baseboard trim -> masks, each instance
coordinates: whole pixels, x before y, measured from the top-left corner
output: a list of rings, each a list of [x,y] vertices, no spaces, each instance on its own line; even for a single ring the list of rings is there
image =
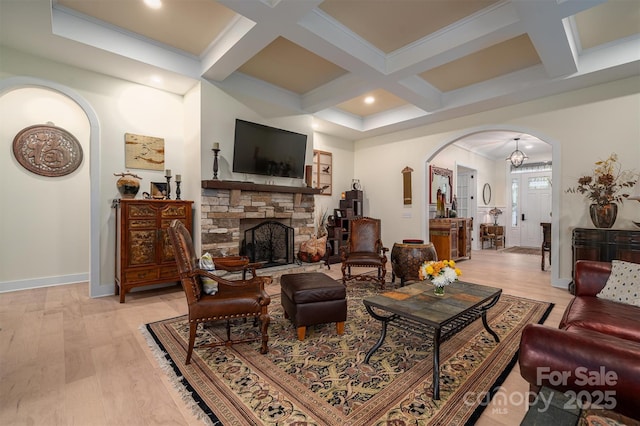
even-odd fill
[[[32,279],[0,282],[0,293],[31,289],[80,283],[89,281],[89,273],[84,273],[82,274],[74,274],[61,276],[47,277]]]

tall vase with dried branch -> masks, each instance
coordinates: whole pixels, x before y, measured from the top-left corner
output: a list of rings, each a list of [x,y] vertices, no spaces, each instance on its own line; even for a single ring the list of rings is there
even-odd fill
[[[627,189],[633,187],[638,180],[638,173],[627,170],[622,170],[621,166],[618,162],[617,154],[613,153],[605,160],[597,161],[592,175],[587,175],[583,176],[578,179],[578,185],[567,189],[568,193],[580,193],[584,195],[591,201],[590,210],[590,217],[595,227],[600,228],[611,228],[614,224],[617,217],[618,208],[618,204],[622,204],[625,198],[629,196]]]

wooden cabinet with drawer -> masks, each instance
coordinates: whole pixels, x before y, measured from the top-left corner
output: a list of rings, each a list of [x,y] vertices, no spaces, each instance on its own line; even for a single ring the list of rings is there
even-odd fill
[[[429,219],[429,232],[430,242],[433,243],[437,253],[438,260],[450,260],[471,259],[472,218],[439,218],[439,219]]]
[[[135,287],[169,282],[180,280],[174,258],[173,249],[169,240],[167,229],[174,218],[182,221],[190,232],[192,232],[192,201],[172,200],[149,200],[121,199],[114,203],[116,210],[116,254],[115,277],[115,292],[120,296],[120,303],[124,303],[126,292]]]

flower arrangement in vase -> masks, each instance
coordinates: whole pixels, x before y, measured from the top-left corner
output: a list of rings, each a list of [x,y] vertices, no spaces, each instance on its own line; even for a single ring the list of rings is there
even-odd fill
[[[419,267],[419,279],[422,280],[428,279],[435,286],[434,293],[439,296],[444,295],[445,291],[444,292],[445,287],[453,282],[458,280],[458,277],[462,274],[461,270],[457,268],[455,262],[452,260],[443,260],[441,261],[426,261]]]
[[[597,161],[592,175],[586,175],[579,178],[577,186],[566,190],[570,193],[579,193],[584,195],[591,201],[590,210],[590,214],[592,221],[597,228],[608,228],[612,227],[617,216],[617,211],[618,203],[622,204],[624,200],[629,194],[623,193],[624,189],[633,187],[636,182],[636,174],[630,171],[622,171],[616,154],[612,153],[605,161]]]

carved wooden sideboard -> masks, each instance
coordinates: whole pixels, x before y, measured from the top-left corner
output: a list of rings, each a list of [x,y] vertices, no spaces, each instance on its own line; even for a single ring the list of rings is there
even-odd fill
[[[572,234],[572,276],[573,278],[576,260],[587,260],[604,261],[609,262],[615,259],[627,261],[635,263],[640,263],[640,230],[625,229],[595,228],[574,228]],[[573,294],[573,283],[571,283],[569,289]]]
[[[167,230],[171,222],[175,219],[181,220],[189,231],[192,232],[192,201],[172,200],[151,200],[121,199],[114,203],[116,210],[116,255],[115,278],[115,291],[120,297],[120,303],[125,303],[125,294],[134,287],[171,282],[180,280]]]
[[[434,246],[437,252],[438,260],[452,260],[467,259],[471,258],[472,222],[472,218],[443,218],[441,219],[430,219],[429,224],[429,233],[430,241]]]

